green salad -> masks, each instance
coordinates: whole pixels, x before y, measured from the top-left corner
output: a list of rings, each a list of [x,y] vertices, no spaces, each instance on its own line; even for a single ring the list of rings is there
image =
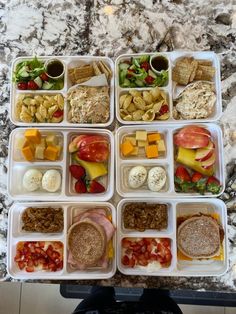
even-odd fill
[[[159,74],[154,73],[151,69],[150,64],[150,56],[144,55],[136,58],[132,57],[130,60],[126,60],[119,64],[119,83],[121,87],[129,88],[130,87],[145,87],[166,86],[168,83],[168,70],[164,70]]]
[[[23,61],[18,63],[13,74],[13,80],[17,85],[18,89],[23,90],[35,90],[39,89],[48,90],[61,90],[64,86],[64,78],[57,80],[52,79],[48,77],[45,67],[43,62],[34,57],[32,60]]]

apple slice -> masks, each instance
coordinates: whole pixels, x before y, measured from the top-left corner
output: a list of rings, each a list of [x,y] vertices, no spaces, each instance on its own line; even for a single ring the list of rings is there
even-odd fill
[[[206,169],[207,169],[212,166],[213,166],[216,160],[215,152],[210,156],[211,157],[201,162],[202,167]]]
[[[207,147],[209,143],[209,137],[204,135],[199,134],[183,133],[179,133],[175,135],[174,136],[174,144],[181,147],[186,148],[192,149],[203,148]]]
[[[195,159],[197,161],[204,161],[210,158],[214,152],[214,145],[210,140],[208,145],[204,148],[200,148],[196,150],[196,154]]]
[[[204,135],[210,137],[211,137],[211,133],[206,129],[205,128],[193,125],[188,125],[190,126],[187,126],[181,129],[178,133],[179,134],[192,134],[197,135],[195,134]]]

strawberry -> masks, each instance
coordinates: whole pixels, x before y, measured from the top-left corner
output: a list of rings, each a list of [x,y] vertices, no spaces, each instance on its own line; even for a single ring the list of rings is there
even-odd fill
[[[87,191],[85,182],[83,180],[79,179],[75,184],[75,191],[78,193],[86,193]]]
[[[197,191],[201,193],[201,194],[205,194],[204,193],[206,189],[206,178],[203,177],[203,175],[197,172],[194,172],[192,176],[192,180],[191,178],[192,183],[194,183],[194,185]]]
[[[181,166],[178,166],[175,173],[175,177],[174,180],[178,191],[181,192],[187,192],[191,191],[193,187],[193,182],[192,184],[190,175],[185,167]]]
[[[104,185],[103,187],[99,182],[98,182],[94,180],[93,180],[89,182],[87,186],[87,191],[90,193],[101,193],[105,191]]]
[[[207,181],[206,186],[207,191],[212,193],[213,194],[218,194],[220,192],[221,186],[219,180],[213,176],[209,177]]]
[[[70,165],[69,168],[69,170],[72,176],[73,177],[78,180],[83,178],[86,174],[85,170],[82,166],[78,165]]]

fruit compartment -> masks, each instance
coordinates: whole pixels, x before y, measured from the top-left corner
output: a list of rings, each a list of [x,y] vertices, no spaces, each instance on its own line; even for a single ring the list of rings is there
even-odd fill
[[[135,126],[129,126],[125,127],[121,127],[117,130],[116,137],[116,143],[117,155],[120,161],[125,160],[131,161],[132,160],[144,160],[152,162],[154,160],[167,160],[170,153],[172,147],[170,145],[171,139],[171,135],[168,129],[167,128],[150,126],[151,127],[144,126],[139,128]],[[157,158],[147,158],[146,156],[145,147],[140,147],[139,150],[139,154],[136,156],[124,156],[121,151],[121,145],[124,141],[126,137],[131,137],[135,138],[136,131],[147,131],[147,135],[154,133],[160,133],[161,135],[161,139],[164,140],[165,147],[166,151],[164,152],[158,152],[158,155],[159,154]],[[138,146],[137,140],[136,142],[136,146]],[[150,145],[151,145],[156,143],[150,143]]]
[[[68,257],[69,253],[68,248],[68,240],[65,244],[66,250],[65,248],[66,260],[66,272],[70,278],[87,279],[92,279],[110,278],[115,273],[116,269],[116,233],[115,233],[112,240],[114,257],[109,263],[107,269],[103,269],[100,267],[91,267],[84,270],[74,269],[68,262]],[[111,215],[113,224],[116,228],[116,214],[114,206],[109,203],[100,202],[98,203],[87,203],[71,204],[73,205],[68,204],[67,211],[67,216],[66,231],[67,233],[73,222],[74,217],[86,211],[100,209],[106,209],[108,215]]]
[[[114,119],[114,63],[109,57],[91,56],[39,56],[38,59],[44,61],[48,60],[49,58],[53,58],[61,60],[64,64],[65,68],[64,81],[64,85],[63,89],[59,90],[18,90],[14,82],[11,82],[10,103],[10,118],[13,124],[20,126],[27,126],[32,125],[42,127],[42,126],[59,127],[83,127],[87,128],[94,127],[101,127],[99,128],[110,126]],[[101,123],[93,124],[83,123],[79,124],[70,122],[67,117],[68,111],[68,105],[66,99],[67,94],[68,90],[71,86],[71,83],[68,77],[68,69],[72,66],[76,65],[85,64],[94,61],[98,61],[100,60],[104,62],[110,67],[112,72],[112,76],[110,82],[110,115],[109,120],[105,123]],[[63,121],[56,123],[44,122],[40,123],[34,122],[23,122],[17,119],[16,110],[16,103],[17,97],[22,94],[31,95],[52,95],[59,94],[63,95],[64,99],[64,108]],[[14,60],[12,64],[11,77],[13,77],[13,73],[17,64],[23,61],[29,60],[34,57],[26,56],[28,57],[19,57]]]
[[[10,140],[10,148],[13,153],[13,158],[14,162],[16,162],[29,163],[29,161],[25,159],[22,155],[20,145],[21,147],[22,142],[25,139],[24,134],[27,129],[25,128],[19,128],[21,129],[16,129],[11,133]],[[36,158],[30,162],[32,164],[36,163],[34,162],[41,163],[45,163],[45,162],[49,163],[53,163],[62,162],[64,159],[64,151],[66,151],[66,148],[64,144],[64,136],[62,132],[58,130],[58,129],[54,131],[54,129],[42,129],[40,130],[41,138],[45,140],[48,135],[55,135],[55,136],[57,143],[61,148],[60,155],[59,153],[59,158],[54,161],[53,161],[46,159],[38,159]]]
[[[192,123],[198,123],[213,122],[218,120],[222,114],[221,86],[220,71],[220,64],[217,55],[213,52],[208,51],[206,52],[199,52],[177,51],[162,53],[160,54],[168,57],[170,67],[169,68],[169,84],[165,87],[161,87],[168,91],[169,96],[169,100],[170,116],[168,120],[157,120],[149,122],[137,121],[126,121],[120,117],[119,99],[121,95],[131,89],[134,90],[136,89],[140,91],[145,90],[149,90],[152,88],[144,88],[140,87],[132,88],[124,88],[119,85],[119,70],[118,66],[120,62],[124,61],[132,57],[138,57],[142,55],[154,55],[155,53],[129,54],[125,54],[121,55],[116,59],[115,64],[115,73],[116,95],[116,117],[120,123],[125,125],[136,124],[159,124],[167,123],[171,124]],[[191,119],[183,120],[174,118],[173,109],[173,101],[179,93],[184,89],[179,86],[176,86],[176,84],[172,79],[172,70],[178,58],[184,57],[185,56],[189,57],[191,56],[198,59],[204,59],[211,60],[216,70],[213,82],[215,86],[216,96],[216,101],[215,108],[211,115],[204,119]]]
[[[169,235],[173,236],[174,233],[175,235],[175,208],[172,202],[162,200],[154,199],[151,200],[147,198],[143,198],[138,200],[134,198],[130,198],[128,199],[124,199],[119,202],[117,206],[117,222],[119,230],[124,234],[128,234],[133,237],[137,236],[145,236],[149,237],[149,235],[152,235],[154,231],[157,234],[162,237],[168,237]],[[124,223],[124,217],[123,215],[126,205],[131,204],[140,204],[138,203],[155,204],[163,204],[167,205],[167,212],[168,216],[167,221],[167,227],[168,228],[159,230],[151,229],[147,229],[144,231],[140,231],[133,229],[129,229],[125,228]]]
[[[94,203],[90,202],[70,203],[60,203],[52,202],[42,203],[31,202],[29,203],[14,203],[10,209],[8,219],[9,223],[8,240],[7,268],[10,276],[16,279],[47,279],[58,280],[59,277],[62,280],[75,279],[79,280],[88,279],[106,279],[111,277],[115,274],[116,268],[116,233],[114,234],[113,239],[114,258],[106,271],[100,269],[77,271],[69,271],[67,263],[67,234],[68,228],[71,222],[71,218],[74,212],[77,211],[100,208],[106,208],[111,213],[114,226],[116,227],[116,215],[114,206],[109,203],[104,202]],[[20,270],[14,260],[16,253],[16,249],[17,243],[23,241],[42,241],[49,242],[58,241],[63,244],[63,269],[59,271],[54,272],[39,270],[32,272],[27,272],[24,270]],[[30,232],[26,234],[20,232],[21,224],[19,215],[20,216],[24,209],[31,206],[39,208],[42,207],[59,207],[63,208],[64,216],[64,228],[63,233],[59,234],[47,234]]]
[[[207,192],[203,195],[199,193],[194,192],[190,193],[185,193],[177,192],[174,187],[174,189],[173,193],[175,198],[176,197],[190,197],[188,196],[201,198],[204,197],[216,197],[220,196],[223,192],[225,187],[225,179],[224,166],[223,143],[223,137],[221,128],[217,125],[209,123],[207,124],[197,124],[197,126],[203,127],[209,131],[210,131],[211,135],[212,142],[214,143],[215,147],[215,158],[216,156],[215,165],[215,169],[214,176],[219,179],[219,180],[221,184],[221,189],[219,193],[218,194],[214,194]],[[172,181],[174,184],[174,176],[177,165],[182,165],[176,161],[175,156],[176,152],[176,148],[174,144],[173,145],[173,160],[174,164],[172,177]],[[182,129],[185,125],[177,127],[175,127],[172,131],[172,142],[173,140],[173,136],[175,135],[177,131]],[[192,170],[188,167],[186,167],[189,171],[190,174],[194,172],[194,170]]]
[[[176,271],[179,275],[196,276],[196,274],[204,276],[217,276],[221,275],[227,271],[228,265],[228,251],[227,228],[227,212],[225,204],[221,200],[217,199],[205,199],[199,200],[193,200],[179,201],[176,205],[176,225],[177,223],[177,218],[180,217],[199,214],[200,213],[209,215],[213,215],[217,217],[223,228],[224,232],[224,239],[222,243],[223,255],[223,260],[216,260],[212,259],[206,260],[180,260],[177,255],[177,265]],[[176,227],[176,239],[177,237],[177,225]]]
[[[131,163],[129,162],[122,162],[119,167],[119,179],[117,183],[117,192],[123,197],[146,197],[148,193],[148,197],[154,197],[165,196],[166,193],[170,193],[171,191],[170,176],[170,168],[168,164],[160,162],[154,161],[153,160],[151,164],[150,161],[143,161],[145,160],[137,162],[137,161]],[[136,166],[144,166],[148,172],[154,167],[160,167],[164,169],[166,173],[166,181],[164,185],[158,192],[154,192],[148,189],[147,178],[144,184],[139,188],[136,189],[129,187],[128,182],[128,178],[130,170]]]

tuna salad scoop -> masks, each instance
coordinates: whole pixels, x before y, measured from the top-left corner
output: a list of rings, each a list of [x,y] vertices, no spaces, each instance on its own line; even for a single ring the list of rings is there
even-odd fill
[[[109,88],[105,86],[101,87],[79,86],[71,90],[68,94],[68,101],[70,108],[69,115],[68,113],[68,118],[71,123],[92,123],[90,124],[104,123],[108,121],[110,116],[110,105]]]

